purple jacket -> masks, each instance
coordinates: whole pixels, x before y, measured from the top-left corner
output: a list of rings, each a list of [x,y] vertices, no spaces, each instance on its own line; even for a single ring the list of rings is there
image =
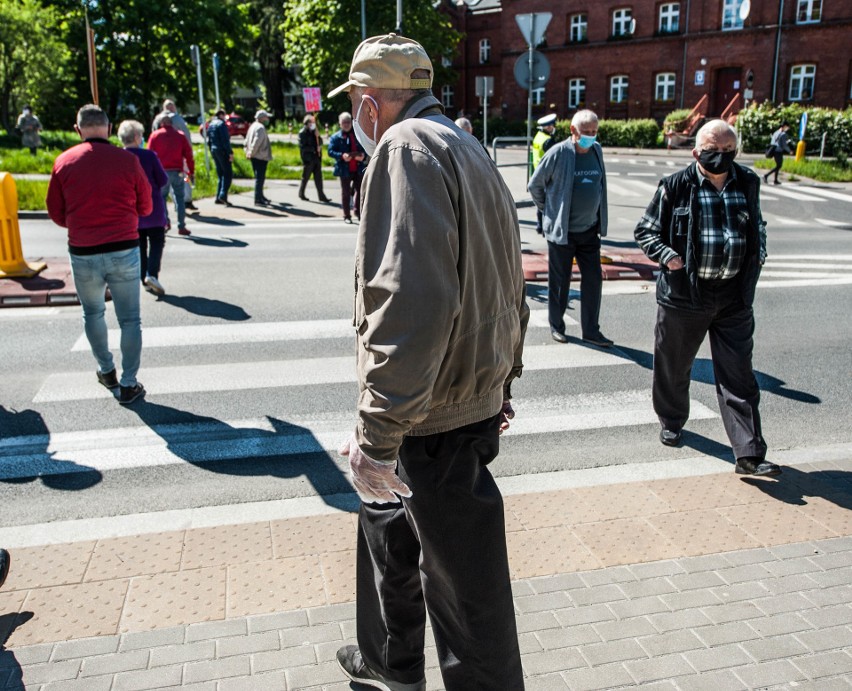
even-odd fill
[[[156,153],[137,147],[129,147],[127,151],[137,156],[151,186],[153,201],[153,210],[151,214],[139,218],[139,229],[166,227],[167,217],[164,198],[161,190],[168,183],[168,177]]]

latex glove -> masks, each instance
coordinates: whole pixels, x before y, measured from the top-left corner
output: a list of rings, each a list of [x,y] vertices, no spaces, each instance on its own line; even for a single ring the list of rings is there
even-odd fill
[[[510,421],[516,416],[510,400],[504,400],[500,413],[501,417],[499,432],[501,434],[510,427]]]
[[[339,448],[339,453],[349,459],[350,475],[354,486],[361,500],[366,503],[400,503],[400,497],[411,497],[412,493],[409,487],[401,481],[396,473],[397,461],[378,461],[367,456],[360,448],[354,434]]]

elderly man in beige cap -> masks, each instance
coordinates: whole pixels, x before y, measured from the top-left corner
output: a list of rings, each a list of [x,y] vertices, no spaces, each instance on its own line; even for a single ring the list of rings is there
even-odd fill
[[[259,206],[267,206],[272,202],[264,196],[263,191],[267,167],[273,156],[270,141],[266,129],[270,119],[270,114],[262,109],[256,112],[254,121],[247,131],[244,145],[246,158],[251,162],[255,178],[254,205]]]
[[[509,385],[521,372],[523,339],[529,314],[525,299],[518,223],[512,195],[479,142],[443,115],[441,105],[431,92],[433,67],[421,44],[393,34],[366,39],[355,51],[348,81],[330,94],[349,92],[356,134],[371,158],[363,183],[362,220],[357,237],[355,324],[357,332],[357,377],[360,390],[357,428],[340,452],[348,457],[353,484],[362,500],[359,515],[357,566],[357,644],[340,648],[336,659],[350,680],[388,691],[424,691],[424,636],[427,609],[431,618],[444,685],[448,691],[516,691],[524,688],[509,574],[502,497],[487,466],[498,454],[498,437],[513,416]]]

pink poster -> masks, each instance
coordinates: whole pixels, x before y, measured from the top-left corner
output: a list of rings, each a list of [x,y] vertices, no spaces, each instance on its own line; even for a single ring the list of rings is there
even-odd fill
[[[319,87],[311,87],[307,88],[303,88],[303,94],[305,105],[305,113],[311,113],[320,112],[322,108],[321,91]]]

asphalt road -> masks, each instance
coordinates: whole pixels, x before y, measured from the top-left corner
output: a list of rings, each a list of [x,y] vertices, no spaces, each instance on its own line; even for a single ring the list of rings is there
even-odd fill
[[[168,292],[161,301],[143,292],[145,341],[140,379],[150,391],[143,403],[124,409],[95,384],[94,364],[83,337],[79,307],[0,309],[0,526],[313,496],[333,497],[350,491],[342,462],[332,450],[352,426],[356,393],[350,320],[355,229],[336,218],[297,217],[282,221],[255,216],[249,221],[195,223],[192,238],[169,236],[161,279]],[[601,317],[603,332],[618,343],[614,352],[552,342],[545,322],[546,292],[542,284],[529,284],[528,295],[535,314],[525,341],[532,365],[514,388],[518,418],[492,469],[499,476],[532,475],[554,470],[636,464],[706,455],[731,460],[717,407],[708,348],[703,347],[693,373],[693,415],[680,450],[660,446],[650,406],[651,362],[655,308],[652,285],[635,280],[606,284]],[[770,257],[757,294],[755,367],[763,390],[762,409],[765,436],[771,452],[850,442],[852,259],[851,190],[838,185],[812,190],[802,183],[764,188]],[[660,175],[676,170],[686,159],[607,151],[611,226],[606,246],[633,247],[632,230]],[[21,221],[26,256],[63,257],[65,232],[44,220]],[[533,231],[533,209],[519,209],[524,247],[541,250],[545,244]],[[523,197],[522,167],[503,170],[518,198]],[[579,318],[579,302],[572,301],[571,315]],[[568,335],[580,336],[575,324]]]

